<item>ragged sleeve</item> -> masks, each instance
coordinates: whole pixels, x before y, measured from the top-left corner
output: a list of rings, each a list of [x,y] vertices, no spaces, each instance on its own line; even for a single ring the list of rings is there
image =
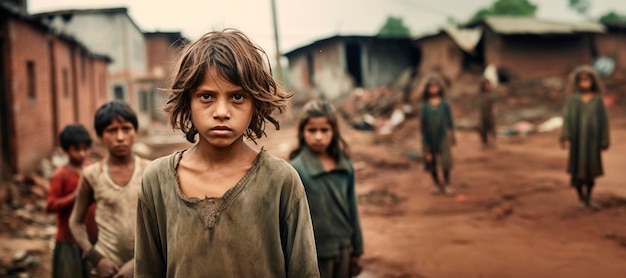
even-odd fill
[[[135,268],[134,277],[140,278],[165,277],[167,269],[166,260],[162,255],[165,254],[155,211],[155,206],[153,190],[155,187],[159,188],[158,179],[156,176],[157,171],[150,164],[145,171],[142,179],[137,208],[136,238],[135,241]]]
[[[561,140],[559,141],[568,141],[569,139],[570,129],[569,131],[570,125],[570,119],[569,121],[570,113],[570,108],[572,104],[572,99],[573,98],[569,97],[564,105],[562,114],[563,124],[561,130],[559,139]]]
[[[610,139],[609,124],[608,113],[603,101],[600,101],[600,143],[602,148],[608,148],[610,144]]]
[[[58,168],[53,174],[50,179],[49,186],[49,192],[46,201],[46,212],[56,212],[71,209],[74,203],[75,197],[74,199],[75,193],[71,193],[63,196],[64,178],[64,174],[61,169],[63,168]]]
[[[292,167],[288,173],[283,190],[287,204],[281,229],[281,240],[284,252],[287,277],[319,277],[319,272],[317,262],[317,254],[310,213],[308,203],[301,180],[296,171]]]
[[[355,180],[354,169],[351,163],[350,178],[348,192],[348,199],[350,212],[352,217],[351,222],[354,233],[352,236],[353,256],[361,256],[363,253],[363,240],[359,214],[357,197],[355,185]]]

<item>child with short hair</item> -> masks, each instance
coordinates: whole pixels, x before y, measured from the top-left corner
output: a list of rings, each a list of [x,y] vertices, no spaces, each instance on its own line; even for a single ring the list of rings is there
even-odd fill
[[[425,159],[425,169],[431,173],[435,186],[432,191],[435,193],[442,193],[450,195],[455,193],[453,189],[449,186],[450,178],[450,171],[453,166],[453,162],[451,152],[451,146],[456,144],[453,119],[449,102],[445,96],[444,83],[440,76],[434,74],[426,76],[422,96],[421,115],[420,119],[421,125],[423,152]],[[442,169],[444,181],[440,181],[438,173],[438,168]]]
[[[563,125],[560,136],[560,144],[562,148],[569,150],[569,155],[567,171],[571,176],[571,184],[576,190],[580,202],[580,206],[584,207],[599,208],[591,199],[593,189],[595,185],[595,179],[604,174],[601,156],[601,152],[609,149],[609,127],[607,111],[603,101],[603,85],[597,73],[591,66],[583,65],[574,69],[570,75],[568,90],[571,94],[566,101],[563,111]]]
[[[485,148],[491,146],[495,143],[496,137],[496,127],[494,111],[493,112],[494,95],[492,85],[490,80],[486,78],[482,78],[480,82],[479,96],[479,132],[484,149]]]
[[[264,135],[266,122],[270,122],[278,129],[280,124],[272,115],[273,111],[283,112],[291,95],[284,92],[272,77],[270,68],[261,57],[266,53],[239,30],[228,29],[208,33],[186,46],[181,55],[165,109],[169,113],[172,127],[182,129],[188,142],[197,142],[193,147],[156,160],[149,165],[144,175],[138,206],[135,276],[140,277],[319,277],[313,233],[307,199],[298,174],[287,162],[264,151],[256,151],[244,141],[244,137],[254,141]]]
[[[307,103],[303,108],[303,116],[298,126],[298,146],[290,155],[292,165],[298,172],[303,182],[309,203],[316,241],[319,269],[322,278],[339,278],[357,276],[361,271],[360,258],[363,253],[363,242],[356,197],[354,169],[353,164],[347,153],[347,145],[341,135],[336,110],[330,102],[322,100],[314,100]]]
[[[97,136],[107,148],[109,154],[101,161],[84,168],[75,205],[70,220],[70,227],[73,234],[83,251],[83,256],[93,265],[97,277],[133,277],[136,216],[138,195],[142,173],[148,161],[139,157],[132,152],[132,148],[138,126],[137,116],[127,103],[120,101],[111,101],[101,106],[96,112],[94,119],[94,124]],[[83,219],[89,206],[95,202],[96,207],[96,221],[99,231],[98,240],[93,246],[88,240]]]
[[[80,249],[69,228],[69,219],[75,200],[79,179],[91,147],[92,141],[88,131],[81,124],[72,124],[65,127],[59,135],[59,144],[68,157],[68,164],[59,167],[55,170],[50,178],[48,195],[46,201],[46,211],[56,214],[57,231],[52,264],[52,277],[89,277],[88,265],[82,258]],[[97,228],[94,221],[95,206],[91,206],[86,215],[85,220],[89,236],[93,241],[97,236]]]

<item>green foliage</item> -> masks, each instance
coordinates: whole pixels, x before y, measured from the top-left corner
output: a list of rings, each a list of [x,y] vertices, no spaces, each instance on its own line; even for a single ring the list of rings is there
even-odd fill
[[[470,22],[476,22],[481,20],[487,16],[534,16],[538,6],[532,3],[527,0],[496,0],[491,6],[487,8],[483,8],[479,10],[471,17]]]
[[[570,0],[568,1],[569,5],[570,9],[571,8],[580,14],[585,15],[587,14],[590,8],[591,4],[591,0]]]
[[[610,11],[600,17],[599,20],[600,22],[605,24],[616,23],[626,24],[626,15],[616,13],[615,11]]]
[[[378,36],[383,37],[410,37],[410,31],[408,27],[404,25],[402,18],[398,17],[389,16],[384,24],[378,32]]]

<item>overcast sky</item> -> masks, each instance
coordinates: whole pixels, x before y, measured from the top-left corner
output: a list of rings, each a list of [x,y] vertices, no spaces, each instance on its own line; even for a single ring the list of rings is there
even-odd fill
[[[345,35],[375,35],[386,19],[390,15],[402,18],[414,36],[433,31],[444,24],[449,16],[465,21],[478,9],[490,5],[494,0],[275,0],[277,8],[281,51],[286,52],[320,39],[338,34]],[[188,39],[194,39],[207,31],[232,27],[240,29],[246,33],[270,54],[275,54],[271,12],[271,0],[168,0],[29,0],[28,12],[33,13],[62,9],[105,8],[125,6],[136,23],[144,31],[181,31]],[[579,16],[567,7],[568,0],[529,0],[538,5],[537,17],[569,21],[580,20]],[[598,17],[611,9],[626,14],[626,7],[623,0],[592,0],[591,16]]]

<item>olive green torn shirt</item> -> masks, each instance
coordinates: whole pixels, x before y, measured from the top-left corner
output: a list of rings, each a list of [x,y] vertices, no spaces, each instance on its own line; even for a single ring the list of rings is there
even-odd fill
[[[144,172],[137,210],[137,231],[135,253],[135,277],[319,277],[314,239],[309,209],[303,186],[297,173],[287,162],[261,151],[244,177],[220,198],[186,198],[180,190],[176,170],[182,156],[180,152],[158,159],[151,163]]]
[[[310,148],[304,146],[301,151],[291,162],[300,175],[304,185],[310,207],[318,253],[318,257],[323,258],[338,256],[341,249],[349,246],[353,247],[352,256],[360,256],[363,252],[363,242],[358,210],[355,188],[354,168],[350,160],[345,155],[341,155],[335,168],[330,171],[326,171],[317,157]]]

